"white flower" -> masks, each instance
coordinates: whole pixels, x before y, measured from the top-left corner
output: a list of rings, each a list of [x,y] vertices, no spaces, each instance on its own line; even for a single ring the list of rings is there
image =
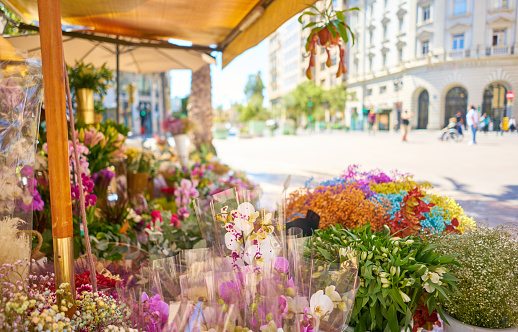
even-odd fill
[[[287,316],[290,320],[292,318],[294,314],[301,313],[303,312],[304,308],[309,307],[309,303],[306,297],[298,296],[297,296],[293,298],[291,297],[287,297],[288,308],[288,312]]]
[[[430,272],[427,269],[427,272],[421,277],[424,282],[428,281],[426,280],[430,280],[434,283],[439,285],[443,284],[440,281],[441,278],[438,273]]]
[[[444,273],[447,273],[447,270],[444,268],[440,267],[435,270],[437,274],[442,277]]]
[[[273,248],[270,242],[269,237],[257,245],[253,245],[248,247],[245,252],[244,259],[247,264],[251,264],[253,262],[262,263],[266,263],[270,262],[273,256]]]
[[[225,235],[225,243],[227,248],[232,251],[239,252],[242,244],[241,238],[240,234],[239,234],[235,232],[227,232]]]
[[[409,296],[405,293],[400,290],[399,291],[399,292],[404,302],[410,302],[411,300]]]
[[[323,290],[319,290],[311,296],[310,301],[310,308],[312,313],[314,317],[320,320],[328,320],[329,316],[333,310],[334,306],[332,301],[330,297],[324,294]]]
[[[341,297],[339,293],[336,291],[336,287],[333,285],[332,285],[325,288],[325,295],[327,295],[333,302],[339,302],[341,301]],[[335,308],[337,304],[335,303]]]
[[[435,290],[434,286],[430,284],[427,281],[423,286],[428,293],[433,293]]]

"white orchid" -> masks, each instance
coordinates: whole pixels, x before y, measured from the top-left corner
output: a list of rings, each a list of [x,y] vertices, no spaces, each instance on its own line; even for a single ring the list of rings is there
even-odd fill
[[[442,275],[448,272],[447,269],[443,268],[444,267],[440,267],[435,270],[437,274],[441,277],[444,276]]]
[[[424,289],[429,293],[433,293],[435,290],[434,286],[430,284],[427,282],[424,284],[423,285]]]
[[[266,264],[266,263],[270,262],[273,257],[274,250],[269,239],[269,237],[258,244],[249,246],[245,252],[244,259],[247,264],[251,264],[253,262]]]
[[[300,296],[296,296],[294,297],[286,297],[288,304],[288,309],[287,318],[290,319],[296,314],[299,314],[303,312],[304,308],[305,308],[309,307],[309,303],[306,297]]]
[[[240,252],[242,245],[241,235],[239,233],[235,232],[227,232],[225,235],[225,243],[227,248],[232,251],[236,252]]]
[[[316,319],[323,320],[327,320],[334,308],[333,302],[330,297],[324,294],[324,291],[320,290],[311,296],[310,301],[310,306],[311,312]]]
[[[421,277],[424,282],[428,281],[426,280],[430,280],[434,283],[438,285],[441,285],[442,283],[440,280],[441,278],[438,273],[430,272],[427,270],[425,274]]]
[[[341,298],[340,294],[336,291],[336,287],[333,285],[332,285],[325,288],[325,295],[326,295],[333,301],[334,305],[335,308],[341,300]]]

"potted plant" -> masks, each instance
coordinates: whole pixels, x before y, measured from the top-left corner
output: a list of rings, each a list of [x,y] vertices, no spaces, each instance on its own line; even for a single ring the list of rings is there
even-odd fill
[[[186,117],[178,119],[179,118],[171,118],[163,121],[162,126],[164,130],[172,135],[175,141],[175,145],[180,161],[183,165],[187,165],[189,160],[188,145],[188,134],[195,130],[196,124],[194,121]]]
[[[150,151],[131,148],[126,151],[127,161],[127,177],[128,195],[130,199],[135,196],[147,192],[151,195],[153,191],[152,189],[150,192],[149,183],[153,181],[153,175],[156,170],[157,163],[155,155]]]
[[[92,63],[86,64],[82,62],[76,62],[75,67],[67,66],[68,73],[71,91],[75,97],[77,108],[77,114],[79,119],[86,124],[90,124],[95,123],[95,117],[94,94],[97,94],[101,101],[108,87],[113,78],[113,71],[106,68],[106,64],[104,64],[99,68],[95,68]]]
[[[455,278],[445,266],[454,262],[455,255],[442,255],[433,251],[435,245],[422,242],[419,237],[411,236],[400,238],[392,234],[386,225],[381,232],[372,231],[371,225],[367,224],[362,226],[348,230],[338,225],[325,229],[315,231],[308,251],[318,253],[316,258],[338,263],[357,257],[358,263],[359,277],[361,281],[352,313],[351,322],[355,332],[370,331],[374,332],[389,331],[393,332],[410,331],[413,318],[420,304],[424,304],[429,313],[436,312],[444,318],[439,304],[445,301],[455,287]],[[417,322],[422,327],[428,325]]]
[[[333,10],[333,1],[328,1],[328,3],[324,3],[324,7],[322,11],[312,5],[308,6],[313,9],[303,12],[299,18],[299,23],[303,24],[303,16],[309,16],[316,17],[316,20],[312,20],[302,28],[303,30],[309,28],[311,29],[306,42],[306,51],[310,57],[309,66],[306,72],[308,79],[312,80],[312,67],[315,67],[315,58],[317,45],[325,48],[328,56],[326,63],[326,67],[331,67],[332,63],[330,51],[331,47],[338,47],[339,59],[336,76],[338,78],[343,74],[347,73],[345,62],[345,50],[341,42],[347,43],[349,39],[348,33],[350,33],[354,45],[354,35],[349,27],[346,23],[345,13],[351,11],[360,10],[356,7],[340,11]]]
[[[467,231],[461,235],[447,234],[434,238],[433,241],[442,244],[435,250],[442,254],[458,254],[457,260],[460,265],[451,265],[450,270],[458,279],[458,291],[450,297],[450,301],[444,302],[444,309],[450,317],[447,317],[449,324],[445,324],[444,331],[449,332],[514,331],[518,331],[518,240],[516,236],[516,230],[509,227],[501,226],[491,228],[483,226],[477,226]]]

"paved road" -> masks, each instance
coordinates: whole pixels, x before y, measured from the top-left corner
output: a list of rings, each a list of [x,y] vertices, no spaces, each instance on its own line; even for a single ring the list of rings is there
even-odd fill
[[[237,169],[244,170],[262,186],[266,193],[270,195],[279,191],[287,176],[292,175],[292,188],[302,186],[311,176],[317,180],[331,178],[337,175],[349,165],[358,163],[364,170],[378,168],[388,172],[395,169],[414,174],[418,181],[428,181],[436,187],[437,192],[453,197],[463,206],[466,211],[478,221],[494,224],[510,222],[518,224],[518,134],[498,136],[493,133],[479,136],[477,145],[468,146],[467,142],[455,143],[442,142],[437,139],[439,132],[433,131],[412,131],[408,143],[402,143],[399,133],[377,133],[373,137],[363,132],[305,134],[294,136],[279,136],[248,139],[230,138],[226,140],[215,140],[215,146],[222,161]]]

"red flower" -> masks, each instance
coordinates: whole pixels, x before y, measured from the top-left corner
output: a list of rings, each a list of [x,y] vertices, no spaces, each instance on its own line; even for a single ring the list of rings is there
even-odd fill
[[[167,195],[172,195],[170,196],[174,195],[175,189],[174,187],[165,187],[167,188],[162,188],[161,191]]]
[[[155,210],[154,209],[151,213],[152,220],[155,221],[158,219],[162,222],[163,220],[162,216],[160,212],[161,211]]]
[[[180,228],[180,223],[181,223],[178,215],[176,214],[172,214],[170,222],[171,224],[178,228]]]

